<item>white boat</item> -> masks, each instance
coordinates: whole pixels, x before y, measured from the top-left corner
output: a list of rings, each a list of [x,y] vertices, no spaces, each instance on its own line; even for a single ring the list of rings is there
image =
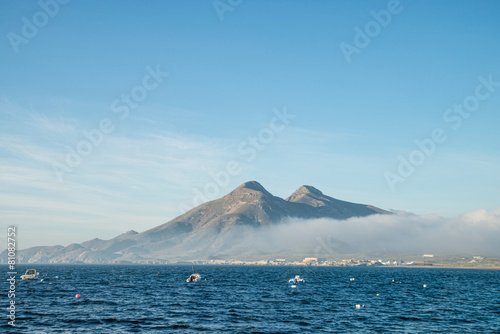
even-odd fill
[[[185,281],[188,282],[199,282],[201,278],[202,277],[198,274],[196,273],[192,273],[194,274],[191,274],[189,278]]]
[[[25,273],[24,275],[21,275],[21,279],[24,280],[36,280],[38,276],[39,273],[34,269],[28,269]]]
[[[289,282],[290,284],[295,285],[299,285],[305,283],[305,280],[304,279],[299,276],[301,275],[296,275],[295,278],[290,279]]]

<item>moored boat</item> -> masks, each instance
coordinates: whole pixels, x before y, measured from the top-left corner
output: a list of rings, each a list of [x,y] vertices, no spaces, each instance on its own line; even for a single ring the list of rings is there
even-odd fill
[[[191,274],[189,278],[185,281],[188,282],[199,282],[201,278],[202,277],[198,274],[196,273],[192,273],[194,274]]]
[[[289,283],[293,285],[299,285],[304,283],[305,281],[304,279],[299,276],[301,275],[296,275],[295,277],[289,280]]]
[[[38,276],[39,273],[34,269],[27,269],[24,275],[21,275],[21,279],[24,280],[36,280]]]

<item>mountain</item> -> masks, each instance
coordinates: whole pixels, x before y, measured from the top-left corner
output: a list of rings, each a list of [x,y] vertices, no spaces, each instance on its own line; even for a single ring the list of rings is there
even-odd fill
[[[303,219],[326,218],[342,220],[354,217],[361,217],[377,214],[390,214],[390,212],[372,206],[343,201],[327,196],[313,186],[302,186],[286,199],[274,196],[255,180],[241,185],[222,198],[205,203],[166,223],[141,233],[130,231],[110,240],[93,239],[82,243],[67,246],[35,247],[29,249],[18,251],[18,263],[145,263],[152,262],[234,258],[250,258],[287,252],[295,252],[299,249],[274,249],[269,243],[257,248],[259,234],[261,237],[271,227],[286,223],[288,218],[299,218]],[[7,258],[6,254],[2,255],[0,262]]]
[[[337,219],[347,219],[353,217],[357,217],[368,216],[374,214],[390,214],[392,213],[370,205],[357,204],[339,200],[325,195],[317,189],[311,186],[302,186],[285,200],[289,202],[305,204],[314,208],[317,215],[321,217],[327,217]]]

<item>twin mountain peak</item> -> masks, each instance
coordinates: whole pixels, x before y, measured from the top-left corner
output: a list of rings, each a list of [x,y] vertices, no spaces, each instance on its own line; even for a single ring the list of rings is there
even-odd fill
[[[162,225],[142,233],[148,235],[157,241],[184,233],[192,233],[203,228],[221,232],[235,226],[244,226],[261,227],[281,222],[287,218],[296,218],[311,219],[318,218],[347,219],[353,217],[362,217],[377,214],[390,214],[390,212],[369,205],[353,203],[339,200],[325,195],[319,190],[311,186],[302,186],[286,199],[274,196],[255,180],[244,183],[222,198],[204,203],[176,218]]]
[[[263,227],[286,223],[289,218],[300,218],[304,219],[327,218],[341,220],[353,217],[361,217],[377,214],[390,214],[390,212],[368,205],[342,201],[328,196],[312,186],[302,186],[285,200],[273,195],[257,182],[251,181],[243,184],[221,198],[200,205],[164,224],[140,233],[130,231],[109,240],[94,239],[78,244],[72,244],[66,247],[60,246],[35,247],[18,251],[18,260],[22,263],[158,263],[162,261],[225,258],[257,258],[264,255],[256,248],[251,231],[267,231]],[[282,254],[277,250],[271,249],[266,251],[267,256]],[[299,254],[299,249],[290,249],[285,252]],[[6,250],[0,260],[1,264],[7,257]]]
[[[225,209],[229,209],[227,213],[234,212],[236,207],[239,214],[245,214],[247,210],[257,207],[267,212],[280,212],[284,214],[283,218],[289,217],[310,218],[322,218],[345,219],[353,217],[361,217],[376,214],[388,214],[392,213],[370,205],[358,204],[339,200],[323,194],[321,191],[312,186],[306,185],[300,187],[291,195],[285,199],[280,198],[273,195],[264,188],[261,184],[256,181],[250,181],[244,183],[227,195],[217,200],[205,203],[187,213],[196,212],[198,208],[207,208],[221,204]]]

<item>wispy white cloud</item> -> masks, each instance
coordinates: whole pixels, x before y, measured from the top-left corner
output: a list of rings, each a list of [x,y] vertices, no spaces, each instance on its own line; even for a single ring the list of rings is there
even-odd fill
[[[22,159],[26,162],[31,162],[50,163],[55,158],[57,153],[41,145],[35,141],[24,136],[4,134],[0,135],[0,158],[5,156],[7,154]]]
[[[6,120],[3,124],[3,131],[0,137],[0,216],[2,221],[17,225],[23,230],[24,246],[40,245],[37,235],[49,229],[58,233],[46,233],[48,238],[43,240],[43,244],[64,244],[94,238],[120,234],[129,229],[144,230],[158,225],[178,214],[176,203],[192,181],[196,179],[204,168],[214,168],[224,156],[227,145],[223,140],[203,138],[199,136],[157,130],[146,133],[135,132],[126,137],[119,132],[106,135],[102,144],[94,149],[91,154],[83,158],[83,162],[66,175],[64,182],[57,182],[52,166],[55,161],[65,163],[66,147],[74,147],[78,142],[82,127],[72,121],[68,123],[63,119],[33,112],[30,108],[25,108],[5,99],[0,102],[0,112]],[[60,235],[68,236],[73,228],[75,233],[70,239],[61,239]]]
[[[41,134],[47,136],[51,135],[62,136],[72,136],[76,135],[76,124],[77,120],[72,117],[61,117],[67,113],[62,109],[63,105],[59,103],[57,107],[59,112],[54,113],[53,106],[46,112],[40,110],[42,106],[36,110],[31,104],[27,105],[23,105],[4,97],[0,99],[0,114],[3,119],[3,124],[7,129],[14,130],[17,134],[21,133],[28,136],[39,135]]]
[[[32,112],[30,115],[30,122],[34,128],[38,129],[44,133],[50,133],[58,135],[69,136],[75,136],[77,133],[75,126],[67,119],[63,119],[60,117],[50,119],[47,115]]]
[[[274,140],[249,164],[238,152],[238,145],[247,139],[247,133],[240,138],[208,137],[153,127],[147,132],[143,129],[135,129],[130,132],[118,131],[106,134],[102,144],[94,148],[91,154],[82,158],[82,163],[64,176],[64,182],[59,183],[52,166],[55,161],[64,164],[68,147],[74,148],[82,138],[83,124],[74,118],[64,118],[57,116],[65,113],[34,112],[31,107],[23,107],[5,98],[0,100],[1,133],[0,138],[0,182],[1,218],[12,223],[22,225],[25,230],[38,231],[43,228],[57,230],[63,224],[69,229],[74,226],[80,230],[87,226],[85,232],[75,237],[84,239],[101,236],[100,228],[105,225],[107,230],[112,230],[119,234],[128,229],[144,230],[160,224],[180,214],[179,207],[193,202],[193,189],[213,181],[209,174],[223,170],[230,159],[241,162],[242,172],[231,180],[231,184],[220,192],[220,197],[230,191],[234,185],[252,179],[257,179],[272,190],[282,188],[283,183],[305,178],[329,194],[346,200],[363,201],[370,183],[382,163],[380,159],[334,149],[355,137],[348,133],[319,132],[292,126],[277,134]],[[500,165],[497,160],[462,156],[460,163],[493,170]],[[57,108],[66,108],[68,101],[54,103]],[[65,243],[55,235],[50,239],[54,243]],[[384,201],[398,207],[391,196]],[[324,175],[338,175],[325,180]],[[365,202],[381,206],[370,199]],[[373,191],[373,195],[379,200],[380,195]],[[355,189],[352,184],[353,179],[357,180]],[[301,169],[306,175],[298,174]]]

